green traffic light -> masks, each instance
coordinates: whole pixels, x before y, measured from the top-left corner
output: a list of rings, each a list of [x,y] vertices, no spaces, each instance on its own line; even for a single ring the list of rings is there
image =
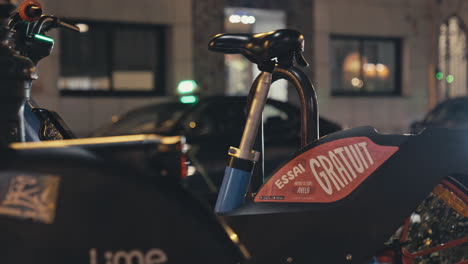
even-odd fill
[[[449,83],[450,84],[454,82],[454,76],[452,75],[448,75],[446,78],[447,83]]]
[[[178,93],[181,94],[187,94],[192,93],[196,90],[198,86],[196,82],[193,80],[184,80],[180,82],[179,83],[177,89]]]
[[[198,99],[197,97],[193,95],[188,95],[190,96],[183,96],[180,98],[180,102],[184,104],[188,104],[195,103],[199,100]]]
[[[435,76],[437,80],[442,80],[444,78],[444,74],[441,72],[437,72]]]

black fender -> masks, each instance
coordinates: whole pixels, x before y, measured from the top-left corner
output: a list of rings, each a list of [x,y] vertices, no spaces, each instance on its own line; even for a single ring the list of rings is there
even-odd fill
[[[0,176],[0,263],[9,264],[75,264],[136,263],[140,264],[161,263],[234,263],[242,261],[244,256],[238,247],[229,237],[236,238],[232,231],[229,235],[225,229],[208,209],[203,207],[174,181],[160,177],[148,177],[124,164],[103,159],[89,151],[76,147],[32,149],[1,149]]]

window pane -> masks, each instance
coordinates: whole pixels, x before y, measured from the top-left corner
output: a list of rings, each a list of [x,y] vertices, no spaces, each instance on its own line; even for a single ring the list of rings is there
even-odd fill
[[[363,41],[363,77],[365,90],[369,92],[393,92],[395,88],[395,77],[396,59],[395,44],[390,41]]]
[[[395,94],[399,94],[399,72],[397,72],[399,60],[398,54],[399,44],[399,40],[395,39],[377,39],[357,37],[333,37],[331,40],[331,48],[330,52],[331,64],[331,72],[332,94],[337,95],[366,95]]]
[[[332,40],[331,59],[332,81],[332,91],[349,91],[353,92],[362,89],[362,80],[360,76],[361,68],[361,62],[359,50],[359,42],[355,40],[342,39],[344,40],[336,39],[338,40]]]
[[[286,113],[280,109],[270,104],[266,104],[264,108],[263,115],[263,120],[264,124],[270,122],[280,121],[284,121],[288,119],[288,117],[287,113]],[[272,121],[273,120],[274,120],[276,121]]]
[[[161,26],[97,22],[86,22],[89,30],[82,34],[62,30],[61,34],[60,51],[61,57],[61,76],[58,82],[59,88],[65,92],[72,91],[80,91],[121,92],[125,91],[136,92],[151,92],[155,91],[162,92],[164,84],[164,60],[162,56],[165,56],[164,47],[164,30]]]
[[[113,81],[115,90],[145,90],[149,91],[154,89],[154,77],[156,66],[156,59],[157,41],[155,31],[150,29],[141,29],[130,27],[128,28],[119,28],[115,30],[114,37],[114,47],[113,56],[114,62]]]
[[[63,30],[60,33],[60,40],[61,54],[60,58],[61,64],[61,77],[59,80],[59,89],[80,90],[110,90],[110,82],[108,74],[109,70],[109,66],[107,60],[107,53],[106,44],[107,32],[101,26],[91,26],[88,32],[84,33],[79,33]]]

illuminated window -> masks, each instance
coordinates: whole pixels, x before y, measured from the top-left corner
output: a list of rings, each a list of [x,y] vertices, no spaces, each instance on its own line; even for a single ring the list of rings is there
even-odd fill
[[[332,95],[401,95],[401,61],[400,57],[401,51],[401,40],[388,38],[374,38],[342,36],[331,36],[331,75]]]
[[[160,95],[164,94],[164,84],[165,78],[164,65],[164,30],[163,26],[92,22],[80,21],[80,28],[84,28],[81,34],[64,30],[60,31],[60,77],[58,81],[58,86],[62,95],[106,95],[113,94],[128,95],[151,94]]]
[[[467,84],[466,40],[466,36],[465,32],[461,26],[460,18],[453,16],[440,25],[438,45],[439,49],[438,54],[438,69],[435,76],[437,82],[439,99],[444,99],[454,97],[467,95]]]

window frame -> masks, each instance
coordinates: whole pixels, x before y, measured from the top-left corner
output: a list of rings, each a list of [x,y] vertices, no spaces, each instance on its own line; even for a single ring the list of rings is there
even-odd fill
[[[97,25],[103,28],[106,32],[106,45],[108,45],[107,54],[107,66],[109,66],[109,72],[107,72],[111,84],[109,90],[81,90],[59,89],[60,96],[73,96],[96,97],[102,96],[105,97],[128,97],[163,96],[167,95],[166,87],[167,81],[167,60],[166,56],[167,52],[167,26],[159,24],[137,23],[118,21],[107,20],[71,19],[63,19],[69,23],[77,24],[81,23],[91,25],[89,26]],[[113,30],[117,28],[123,28],[127,29],[131,28],[142,29],[150,29],[154,30],[155,34],[154,36],[159,40],[158,45],[155,49],[156,59],[155,57],[156,68],[153,76],[154,78],[154,86],[151,91],[137,90],[115,90],[112,78],[114,56],[113,55],[114,48],[113,35],[114,37]],[[62,58],[60,58],[59,63],[60,67],[59,71],[58,78],[62,78]],[[59,31],[58,39],[61,40],[61,36]],[[61,44],[59,42],[59,50]],[[159,71],[160,75],[157,74]]]
[[[403,53],[402,54],[403,46],[403,38],[399,37],[389,37],[377,36],[359,35],[337,34],[330,34],[329,39],[329,45],[330,51],[329,55],[330,61],[330,66],[332,63],[332,50],[331,46],[333,40],[354,40],[359,42],[359,52],[362,62],[363,46],[364,41],[390,41],[395,44],[395,73],[394,71],[395,85],[393,91],[389,92],[378,92],[360,91],[356,92],[346,91],[338,91],[334,90],[333,83],[333,75],[331,65],[329,69],[330,75],[330,92],[331,96],[342,97],[403,97],[402,81]]]

